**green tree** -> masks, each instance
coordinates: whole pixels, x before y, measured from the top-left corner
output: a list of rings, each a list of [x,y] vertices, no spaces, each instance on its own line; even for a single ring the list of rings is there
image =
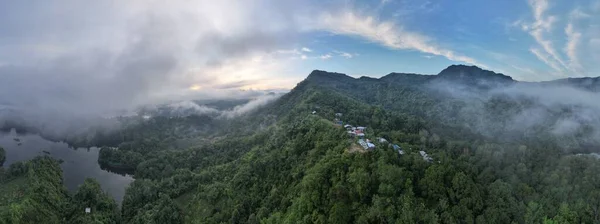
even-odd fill
[[[6,152],[4,148],[0,147],[0,167],[3,166],[4,163],[6,159]]]
[[[70,223],[107,223],[105,224],[114,223],[119,223],[119,212],[118,207],[114,199],[101,189],[100,185],[96,180],[87,178],[84,182],[73,196],[70,205]],[[90,208],[91,212],[90,214],[85,213],[85,208]]]

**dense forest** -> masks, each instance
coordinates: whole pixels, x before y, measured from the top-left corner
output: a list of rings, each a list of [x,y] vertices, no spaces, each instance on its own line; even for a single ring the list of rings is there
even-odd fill
[[[59,162],[47,157],[40,157],[28,162],[13,164],[2,172],[1,221],[8,223],[82,223],[393,223],[600,223],[600,159],[585,153],[598,152],[596,117],[580,121],[579,113],[586,105],[550,105],[531,95],[500,91],[520,84],[509,77],[474,67],[452,66],[437,76],[393,73],[380,79],[364,78],[355,79],[342,74],[315,71],[289,93],[269,105],[235,119],[221,120],[208,116],[154,117],[142,122],[133,122],[118,130],[79,138],[76,144],[102,146],[98,162],[108,167],[124,169],[137,179],[129,186],[120,207],[101,190],[97,182],[88,179],[75,194],[68,194],[61,183]],[[344,124],[367,127],[365,135],[375,143],[375,150],[350,150],[357,147],[356,139],[348,136],[347,130],[334,122],[336,118]],[[572,80],[528,85],[521,88],[551,88],[555,85],[568,85],[583,92],[596,91],[593,87]],[[520,114],[531,116],[528,111],[546,115],[528,125],[521,125]],[[559,125],[571,120],[588,125],[572,125],[568,132],[557,132]],[[419,151],[427,152],[433,160],[425,160]],[[86,206],[93,211],[89,214],[83,213]],[[394,144],[401,147],[403,154],[399,154]],[[387,143],[374,140],[379,137],[385,138]]]
[[[103,192],[98,183],[92,179],[87,179],[73,195],[69,194],[62,183],[62,171],[59,165],[59,161],[46,156],[40,156],[30,161],[13,163],[6,169],[0,167],[0,190],[1,194],[0,207],[0,223],[7,223],[120,223],[120,216],[117,203],[110,196]],[[90,209],[92,213],[85,213],[86,208]]]

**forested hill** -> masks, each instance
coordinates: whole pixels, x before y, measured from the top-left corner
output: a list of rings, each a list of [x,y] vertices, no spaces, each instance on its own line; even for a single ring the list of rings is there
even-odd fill
[[[362,77],[354,78],[341,74],[315,70],[289,94],[311,88],[319,88],[325,91],[335,92],[365,104],[418,117],[425,120],[429,127],[452,137],[467,137],[473,140],[482,138],[491,139],[502,142],[516,142],[537,144],[541,142],[551,142],[566,149],[578,151],[592,151],[591,145],[600,145],[600,130],[596,130],[600,125],[600,103],[593,100],[600,88],[599,78],[575,78],[537,83],[516,81],[505,75],[481,69],[475,66],[453,65],[434,75],[425,75],[398,73],[392,73],[379,79]]]
[[[391,73],[378,79],[375,78],[363,77],[357,79],[341,73],[339,73],[316,70],[310,73],[306,80],[315,84],[324,86],[355,85],[370,83],[392,83],[402,85],[421,85],[438,80],[450,81],[464,84],[479,85],[483,83],[510,84],[520,83],[509,76],[480,68],[476,66],[458,65],[451,65],[435,75],[428,75],[409,73]],[[570,86],[590,90],[597,90],[600,86],[600,77],[583,77],[581,78],[571,78],[540,82],[537,84],[550,85],[564,84]],[[536,84],[535,82],[521,82],[528,84]]]
[[[337,73],[314,71],[291,91],[275,101],[257,110],[230,120],[208,137],[181,135],[179,124],[187,129],[202,125],[208,121],[187,122],[186,117],[172,119],[152,118],[138,126],[129,126],[111,140],[121,141],[118,147],[101,149],[99,162],[116,166],[124,166],[134,172],[135,180],[128,189],[114,223],[348,223],[600,223],[600,160],[587,152],[598,152],[598,103],[590,98],[598,95],[589,89],[562,83],[522,83],[500,74],[467,66],[452,66],[439,75],[391,74],[379,79],[363,77],[358,79]],[[189,147],[171,147],[180,138],[195,138]],[[357,132],[342,125],[363,126],[365,131]],[[373,146],[358,140],[357,134],[364,134]],[[114,213],[107,212],[102,218],[110,218]]]

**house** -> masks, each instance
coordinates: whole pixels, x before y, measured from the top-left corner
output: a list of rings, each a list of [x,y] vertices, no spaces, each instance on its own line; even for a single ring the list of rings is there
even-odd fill
[[[352,131],[351,131],[346,132],[348,133],[349,137],[353,138],[356,137],[356,133]]]
[[[312,111],[312,114],[316,114],[317,112],[316,111]]]
[[[387,140],[384,138],[378,138],[379,143],[387,143]]]
[[[401,155],[404,155],[405,153],[399,145],[395,144],[393,144],[392,147],[394,150],[399,151],[397,152]]]
[[[340,126],[343,125],[343,121],[339,120],[335,122],[335,124]]]
[[[360,138],[364,138],[365,136],[365,134],[364,133],[354,132],[356,133],[356,137],[357,136]]]
[[[370,150],[374,150],[375,149],[375,145],[373,143],[367,142],[367,149]]]
[[[419,151],[420,155],[422,156],[425,161],[430,162],[433,160],[425,151]]]
[[[364,140],[363,139],[359,139],[358,141],[359,145],[361,145],[365,150],[369,149],[368,143]]]
[[[85,208],[85,213],[91,213],[91,208]]]
[[[366,127],[359,126],[358,128],[357,126],[357,129],[362,131],[366,130]]]
[[[342,113],[335,113],[336,118],[337,117],[341,117],[342,115]]]
[[[344,128],[348,129],[352,128],[352,126],[348,124],[347,124],[343,126]]]

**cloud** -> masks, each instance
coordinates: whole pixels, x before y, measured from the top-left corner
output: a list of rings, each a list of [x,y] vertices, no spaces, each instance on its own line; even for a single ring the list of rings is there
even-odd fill
[[[553,60],[546,54],[539,49],[540,48],[530,48],[530,52],[534,54],[538,59],[546,64],[552,68],[557,71],[562,71],[562,68]]]
[[[279,98],[280,95],[268,94],[270,95],[265,95],[252,100],[249,102],[243,105],[239,106],[237,106],[231,110],[227,111],[223,111],[221,117],[228,118],[234,118],[255,110],[266,105],[271,102]]]
[[[330,54],[327,54],[319,56],[321,59],[326,60],[332,58],[332,55]]]
[[[390,21],[380,21],[371,16],[362,16],[350,10],[347,10],[340,13],[325,13],[320,16],[319,23],[315,26],[319,29],[325,30],[337,34],[358,36],[393,49],[406,50],[415,50],[421,52],[445,57],[449,60],[477,65],[482,67],[486,67],[472,58],[460,55],[452,51],[436,46],[430,38],[415,32],[408,31]]]
[[[573,24],[574,23],[569,23],[565,29],[565,33],[567,36],[567,43],[564,50],[567,54],[570,61],[569,60],[569,65],[572,69],[576,71],[580,71],[583,69],[577,55],[577,51],[580,41],[582,33],[574,31]]]
[[[453,113],[449,113],[442,115],[445,119],[459,120],[463,126],[469,128],[478,133],[501,140],[509,141],[532,137],[536,138],[541,137],[538,131],[543,130],[559,140],[556,144],[567,149],[572,148],[572,139],[577,138],[586,143],[600,144],[600,103],[596,98],[600,97],[598,92],[593,92],[558,83],[519,83],[512,85],[495,87],[486,92],[479,90],[473,91],[472,86],[465,86],[464,84],[448,81],[431,82],[428,87],[429,90],[436,91],[464,102],[464,106]],[[489,108],[501,101],[511,109],[504,111]],[[443,106],[441,110],[448,109]]]
[[[335,53],[342,57],[347,58],[352,58],[359,55],[360,54],[354,53],[350,53],[342,51],[334,51],[334,53]]]
[[[206,0],[194,1],[175,1],[167,5],[152,1],[130,1],[126,2],[110,1],[87,3],[69,0],[51,3],[43,1],[27,4],[16,2],[3,4],[0,10],[0,30],[10,34],[0,40],[0,103],[18,106],[33,111],[61,110],[83,114],[101,114],[151,103],[161,103],[170,98],[207,97],[226,97],[235,91],[220,92],[223,88],[266,89],[280,86],[267,86],[260,83],[281,84],[292,88],[291,79],[277,77],[286,71],[292,61],[293,56],[277,54],[278,49],[285,49],[294,44],[298,33],[296,15],[288,12],[302,12],[304,7],[296,3],[260,0],[251,2],[225,0],[218,3]],[[189,91],[189,87],[195,85],[202,86],[196,91]]]
[[[582,11],[581,8],[578,7],[571,11],[569,15],[570,19],[575,20],[575,19],[579,19],[590,18],[591,16],[591,15],[587,13]]]
[[[544,52],[539,51],[533,52],[539,59],[557,71],[563,71],[563,67],[568,68],[566,64],[561,58],[557,51],[554,48],[552,42],[544,37],[544,34],[552,30],[553,26],[557,19],[553,16],[545,16],[546,13],[549,8],[549,4],[547,0],[529,0],[529,4],[532,9],[533,13],[534,20],[532,24],[528,24],[522,23],[522,28],[529,33],[542,48]],[[557,66],[558,63],[561,66]]]
[[[308,48],[304,47],[300,50],[304,52],[312,52],[312,50]]]
[[[166,105],[171,110],[172,114],[189,115],[188,112],[193,112],[193,114],[215,114],[219,113],[219,110],[209,107],[203,105],[199,105],[191,101],[183,101],[179,102]]]

